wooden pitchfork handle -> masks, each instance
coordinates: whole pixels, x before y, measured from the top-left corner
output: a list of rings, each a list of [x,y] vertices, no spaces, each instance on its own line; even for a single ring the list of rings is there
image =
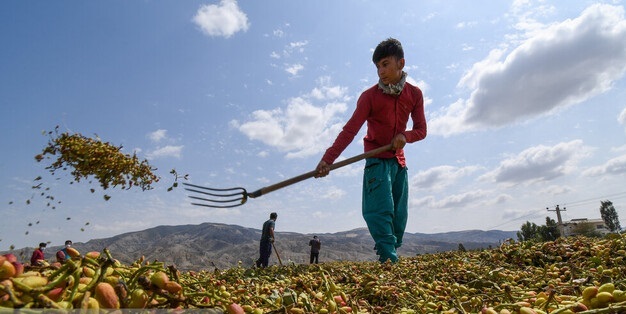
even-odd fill
[[[317,173],[316,169],[312,171],[308,172],[272,185],[268,186],[247,194],[248,197],[255,198],[290,185],[294,184],[309,178],[314,177]],[[391,150],[393,144],[387,144],[387,145],[377,148],[356,156],[334,163],[330,165],[330,170],[334,170],[356,162],[364,159],[369,158],[384,152]]]
[[[280,266],[282,266],[282,262],[279,254],[278,251],[277,251],[273,241],[271,243],[274,251],[279,261]]]

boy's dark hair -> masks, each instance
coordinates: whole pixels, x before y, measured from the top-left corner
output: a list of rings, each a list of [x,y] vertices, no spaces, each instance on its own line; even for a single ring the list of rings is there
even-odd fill
[[[48,245],[46,243],[42,242],[40,243],[39,244],[40,249],[41,247],[45,247]]]
[[[400,59],[404,58],[404,54],[402,46],[400,42],[396,39],[392,38],[389,38],[379,43],[374,52],[372,57],[372,61],[376,64],[382,59],[387,57],[392,56],[399,60]]]
[[[68,244],[72,245],[72,241],[70,240],[66,240],[65,243],[65,245],[69,245]]]
[[[273,212],[270,214],[270,219],[274,219],[277,218],[277,213]]]

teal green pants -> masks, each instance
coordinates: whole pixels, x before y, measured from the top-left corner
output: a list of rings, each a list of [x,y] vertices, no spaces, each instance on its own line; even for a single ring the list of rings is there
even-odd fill
[[[406,227],[408,215],[408,179],[407,168],[400,165],[395,158],[385,159],[367,158],[364,171],[362,201],[362,214],[375,243],[375,247],[380,263],[389,260],[394,263],[398,260],[396,249],[401,246],[404,232]]]

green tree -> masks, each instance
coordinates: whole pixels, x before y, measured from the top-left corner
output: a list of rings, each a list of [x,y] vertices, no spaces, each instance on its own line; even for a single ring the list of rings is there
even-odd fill
[[[558,225],[555,220],[550,218],[551,217],[546,217],[546,224],[542,226],[540,226],[538,230],[539,234],[540,237],[542,241],[553,241],[560,237],[560,232],[558,228]]]
[[[611,201],[601,201],[600,213],[603,220],[608,229],[612,232],[620,232],[621,228],[618,215]]]
[[[558,228],[558,225],[555,220],[550,218],[551,217],[546,217],[546,224],[539,226],[534,223],[527,222],[521,226],[521,230],[517,232],[518,241],[522,242],[531,240],[542,241],[551,241],[555,240],[560,236],[560,232]]]
[[[528,221],[526,223],[522,225],[520,231],[517,232],[518,241],[523,242],[523,241],[538,240],[540,239],[539,228],[535,223],[532,223]]]

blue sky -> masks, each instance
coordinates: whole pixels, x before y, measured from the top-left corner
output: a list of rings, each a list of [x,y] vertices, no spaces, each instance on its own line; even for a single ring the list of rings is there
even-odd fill
[[[311,179],[268,194],[233,209],[212,209],[191,205],[184,190],[165,191],[172,183],[171,168],[189,176],[192,183],[219,188],[241,186],[251,191],[312,170],[353,111],[358,94],[378,81],[370,53],[381,40],[391,36],[403,41],[408,79],[424,90],[429,136],[405,148],[410,177],[410,215],[407,231],[430,233],[472,229],[516,230],[527,221],[543,224],[547,215],[556,220],[554,205],[566,206],[562,219],[599,218],[600,200],[611,200],[626,226],[626,24],[623,1],[321,1],[8,1],[0,4],[0,126],[1,130],[0,179],[0,248],[33,246],[42,241],[61,246],[65,239],[81,242],[157,226],[217,222],[259,228],[273,210],[279,213],[276,230],[309,233],[337,232],[365,226],[360,211],[362,162],[341,169],[322,179]],[[72,185],[68,172],[51,177],[34,158],[48,142],[42,132],[58,125],[60,130],[102,139],[150,161],[162,178],[151,191],[110,189],[105,192],[87,181]],[[58,203],[53,208],[30,187],[40,174]],[[339,158],[347,158],[362,153],[362,132]]]

